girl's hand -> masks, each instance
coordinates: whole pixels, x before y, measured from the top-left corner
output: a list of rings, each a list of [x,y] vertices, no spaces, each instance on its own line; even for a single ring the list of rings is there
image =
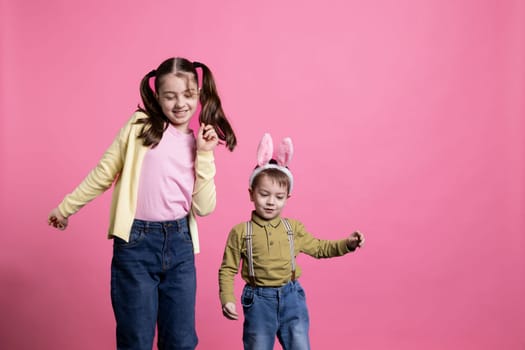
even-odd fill
[[[359,247],[360,249],[364,244],[364,240],[365,242],[364,236],[358,231],[356,231],[350,235],[347,240],[347,245],[350,250],[354,250]]]
[[[65,230],[67,227],[68,223],[68,219],[62,216],[59,211],[58,208],[54,208],[51,212],[48,217],[48,224],[60,230]]]
[[[238,314],[236,311],[236,306],[234,303],[230,302],[229,302],[224,305],[223,304],[222,311],[224,316],[229,319],[233,320],[237,320],[238,318]]]
[[[211,151],[215,148],[219,141],[218,135],[212,125],[207,125],[201,124],[198,132],[197,139],[197,151]]]

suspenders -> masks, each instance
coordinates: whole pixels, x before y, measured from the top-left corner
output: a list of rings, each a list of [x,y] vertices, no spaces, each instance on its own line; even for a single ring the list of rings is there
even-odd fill
[[[247,221],[249,222],[246,222],[246,245],[248,262],[249,276],[250,285],[255,286],[255,278],[253,262],[253,241],[252,243],[253,238],[252,225],[251,221]]]
[[[248,221],[246,224],[246,244],[248,264],[249,276],[250,285],[255,286],[255,277],[253,261],[253,231],[252,222]],[[282,218],[281,221],[286,229],[290,248],[291,263],[292,267],[291,276],[291,281],[295,280],[295,272],[296,268],[295,259],[295,253],[293,233],[291,226],[289,222],[286,218]]]

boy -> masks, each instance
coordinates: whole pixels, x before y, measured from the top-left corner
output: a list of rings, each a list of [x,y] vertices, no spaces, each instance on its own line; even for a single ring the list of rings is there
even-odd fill
[[[244,349],[273,350],[276,335],[284,350],[301,349],[310,349],[309,338],[309,319],[304,292],[297,278],[301,276],[301,269],[295,265],[295,257],[298,253],[303,252],[315,258],[326,258],[340,256],[355,250],[363,245],[365,239],[361,233],[355,232],[346,239],[333,241],[315,239],[298,220],[280,218],[280,213],[285,206],[293,186],[293,177],[287,166],[293,153],[291,139],[283,140],[276,160],[272,159],[273,145],[269,135],[265,134],[258,148],[258,165],[250,178],[249,194],[255,208],[249,222],[236,225],[229,234],[219,274],[220,296],[224,316],[230,319],[238,319],[234,294],[234,278],[239,269],[240,261],[243,261],[241,276],[247,283],[243,290],[241,300],[244,314],[243,337]]]

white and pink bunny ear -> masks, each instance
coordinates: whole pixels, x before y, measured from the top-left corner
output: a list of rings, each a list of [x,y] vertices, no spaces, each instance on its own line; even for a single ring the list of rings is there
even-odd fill
[[[293,146],[291,138],[287,137],[281,141],[281,143],[277,151],[276,158],[277,163],[281,166],[286,167],[287,167],[291,160],[293,156]]]
[[[273,153],[273,141],[269,133],[265,133],[262,138],[259,144],[257,151],[257,162],[258,166],[262,166],[266,164],[272,159]]]
[[[292,142],[290,138],[284,138],[281,142],[277,151],[275,162],[270,163],[273,156],[273,141],[269,133],[265,133],[260,142],[257,151],[257,166],[253,171],[249,179],[249,188],[252,189],[253,182],[257,175],[266,169],[276,169],[284,173],[289,179],[289,184],[288,193],[291,193],[293,186],[293,176],[291,172],[287,167],[291,160],[294,152]]]

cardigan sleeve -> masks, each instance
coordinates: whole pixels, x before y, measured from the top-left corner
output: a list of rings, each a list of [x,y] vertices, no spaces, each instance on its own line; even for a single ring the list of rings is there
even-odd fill
[[[109,147],[105,152],[96,166],[74,190],[65,197],[58,207],[61,214],[65,217],[67,217],[75,213],[88,203],[104,192],[109,189],[121,171],[123,166],[125,150],[129,134],[135,118],[131,118],[125,126],[120,131],[117,136]]]
[[[216,189],[214,179],[216,171],[213,151],[197,151],[195,163],[195,176],[196,176],[194,188],[192,196],[192,207],[196,215],[203,216],[210,214],[215,209],[216,203]]]

